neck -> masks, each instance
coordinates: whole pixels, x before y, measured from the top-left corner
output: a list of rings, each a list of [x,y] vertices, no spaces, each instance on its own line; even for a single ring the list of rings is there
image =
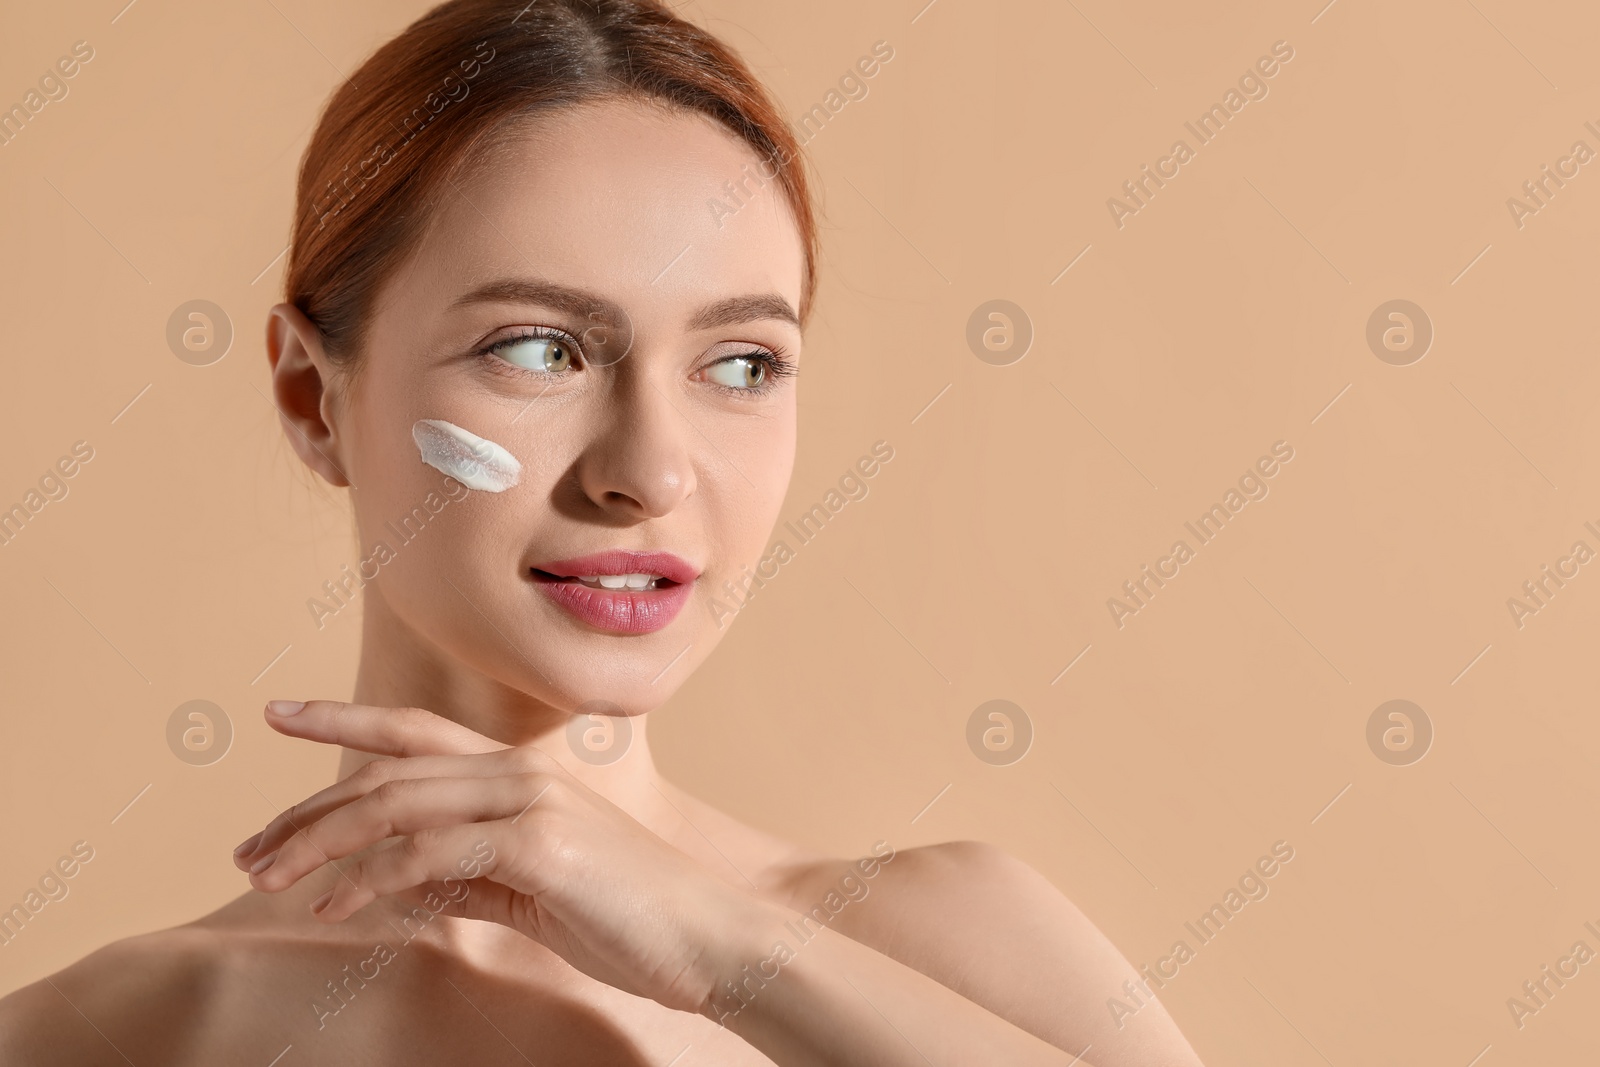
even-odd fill
[[[575,778],[657,833],[679,821],[669,798],[679,795],[656,771],[647,738],[645,714],[622,718],[582,716],[575,727],[573,715],[469,664],[416,631],[397,616],[373,584],[366,589],[360,661],[352,700],[357,703],[379,707],[415,707],[424,709],[506,745],[535,747],[552,757]],[[593,741],[604,741],[609,726],[613,745],[627,738],[624,753],[613,762],[601,765],[583,758],[585,731]],[[343,749],[338,773],[341,779],[376,756],[353,749]],[[531,677],[517,681],[532,685],[540,680],[533,665],[515,653],[506,666],[523,669]]]

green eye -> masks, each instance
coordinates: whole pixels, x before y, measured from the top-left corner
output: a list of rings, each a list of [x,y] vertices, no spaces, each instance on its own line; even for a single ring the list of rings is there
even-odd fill
[[[767,376],[767,364],[764,359],[753,357],[738,357],[720,361],[707,369],[706,373],[708,378],[716,383],[737,389],[757,389],[765,383]]]
[[[557,338],[540,336],[525,336],[511,339],[492,346],[491,351],[507,362],[525,369],[544,372],[559,372],[571,369],[573,362],[573,353],[568,343]]]

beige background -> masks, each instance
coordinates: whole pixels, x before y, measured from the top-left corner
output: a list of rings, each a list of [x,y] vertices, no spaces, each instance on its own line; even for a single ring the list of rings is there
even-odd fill
[[[1480,0],[1142,4],[693,0],[684,11],[734,42],[798,117],[881,38],[896,55],[810,144],[826,207],[824,282],[803,374],[801,455],[784,517],[807,510],[874,440],[889,440],[896,458],[747,610],[720,650],[654,722],[652,740],[669,775],[756,824],[835,851],[981,837],[1027,858],[1091,915],[1137,964],[1154,960],[1280,838],[1296,856],[1165,991],[1165,1001],[1208,1064],[1548,1064],[1599,1051],[1600,963],[1591,963],[1519,1031],[1505,1001],[1600,922],[1593,652],[1600,586],[1591,563],[1519,630],[1505,601],[1600,522],[1593,253],[1600,230],[1600,164],[1590,164],[1519,230],[1505,203],[1600,121],[1590,4]],[[0,902],[9,905],[80,838],[97,856],[0,956],[0,993],[39,978],[113,938],[184,922],[245,889],[227,851],[272,812],[330,781],[336,756],[271,734],[258,715],[268,697],[348,696],[358,643],[354,611],[316,631],[304,601],[357,555],[342,499],[308,487],[264,397],[263,312],[278,296],[296,160],[337,78],[425,8],[413,2],[99,0],[10,6],[0,38],[0,104],[18,98],[77,40],[96,56],[0,155],[0,280],[5,358],[0,503],[9,507],[78,439],[96,456],[0,555],[5,653]],[[1119,631],[1105,604],[1279,439],[1296,449],[1271,486]],[[1105,202],[1176,139],[1279,39],[1296,51],[1255,101],[1120,230]],[[173,308],[199,297],[225,307],[237,331],[230,353],[210,367],[180,363],[163,336]],[[1035,725],[1033,749],[1008,768],[980,763],[964,740],[971,711],[993,697],[1017,701]],[[1418,302],[1437,332],[1426,358],[1403,368],[1377,360],[1363,336],[1372,310],[1394,297]],[[193,768],[167,749],[168,715],[196,697],[224,706],[238,733],[221,763]],[[979,361],[964,341],[969,314],[996,297],[1022,306],[1036,333],[1025,359],[1004,368]],[[1391,767],[1367,748],[1367,717],[1393,697],[1425,708],[1437,735],[1420,763]]]

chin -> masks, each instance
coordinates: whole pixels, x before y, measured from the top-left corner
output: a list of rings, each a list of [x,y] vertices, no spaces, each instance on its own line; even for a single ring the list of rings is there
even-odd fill
[[[681,625],[646,635],[622,637],[585,628],[559,624],[539,627],[520,642],[524,648],[537,645],[543,654],[507,658],[496,655],[494,664],[482,669],[500,682],[567,712],[631,716],[644,715],[665,703],[708,655],[721,633],[696,631]]]

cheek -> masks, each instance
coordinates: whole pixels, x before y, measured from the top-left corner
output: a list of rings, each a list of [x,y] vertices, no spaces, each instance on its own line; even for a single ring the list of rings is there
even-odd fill
[[[541,669],[531,669],[516,643],[537,606],[522,572],[524,549],[547,518],[549,488],[538,483],[542,472],[524,465],[518,485],[501,493],[464,489],[422,462],[415,446],[403,439],[406,448],[374,468],[356,498],[363,557],[362,577],[371,579],[363,590],[368,612],[381,602],[383,610],[450,660],[544,697],[541,679],[555,673],[540,655]]]
[[[523,486],[502,495],[464,489],[420,461],[413,447],[409,456],[402,453],[385,465],[375,466],[354,498],[363,556],[376,561],[366,565],[368,574],[378,569],[383,597],[409,617],[423,610],[436,611],[460,599],[446,581],[466,591],[515,573],[515,553],[511,534],[518,527],[507,499]]]
[[[773,539],[794,540],[781,529],[782,509],[789,487],[796,454],[795,414],[792,404],[771,419],[757,422],[728,455],[736,457],[741,473],[728,469],[715,480],[715,492],[706,495],[717,502],[711,519],[717,551],[715,565],[728,574],[737,574],[744,565],[752,567],[767,551]]]
[[[407,620],[446,645],[443,631],[461,624],[460,607],[475,615],[463,595],[480,604],[485,590],[505,590],[518,577],[521,549],[539,522],[538,505],[549,493],[541,483],[547,472],[538,464],[517,464],[516,484],[499,492],[467,488],[468,470],[457,480],[424,460],[424,445],[436,454],[448,444],[424,435],[420,446],[414,429],[418,421],[437,418],[505,446],[514,458],[526,449],[510,441],[498,426],[506,418],[492,408],[483,410],[428,400],[434,393],[425,385],[381,381],[375,377],[365,382],[360,405],[350,423],[360,434],[348,447],[357,489],[352,493],[365,576],[378,572],[378,587],[385,601]]]
[[[760,497],[775,508],[781,503],[787,491],[796,455],[796,414],[792,401],[771,420],[762,424],[762,431],[751,445],[751,450],[761,458],[761,478],[752,477],[760,491]]]

